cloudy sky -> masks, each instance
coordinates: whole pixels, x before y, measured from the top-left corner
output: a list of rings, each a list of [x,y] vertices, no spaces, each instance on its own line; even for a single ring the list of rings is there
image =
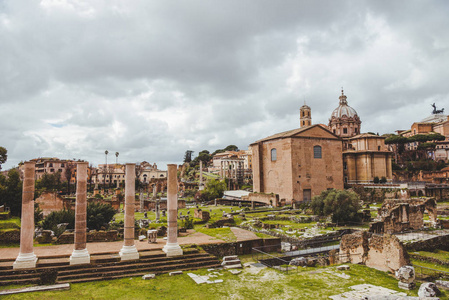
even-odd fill
[[[187,148],[197,153],[205,148],[211,151],[233,144],[243,149],[256,140],[275,133],[299,127],[299,109],[305,100],[312,110],[313,123],[327,123],[332,110],[338,106],[338,97],[343,86],[350,106],[356,109],[362,121],[362,132],[388,133],[409,128],[412,123],[430,115],[433,102],[449,111],[449,1],[436,1],[321,1],[223,0],[183,1],[114,0],[92,1],[50,0],[34,1],[0,0],[0,145],[8,149],[8,160],[3,169],[9,168],[21,161],[39,157],[80,158],[96,164],[104,163],[106,148],[111,153],[119,152],[119,162],[155,161],[163,170],[166,163],[180,163]],[[109,155],[109,161],[115,161],[115,155]]]

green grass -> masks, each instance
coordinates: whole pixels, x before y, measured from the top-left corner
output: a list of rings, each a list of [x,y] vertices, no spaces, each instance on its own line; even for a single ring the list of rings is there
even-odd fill
[[[433,269],[442,271],[449,272],[449,267],[424,261],[417,260],[412,258],[411,261],[413,265],[416,265],[425,267]]]
[[[209,229],[202,226],[195,226],[195,230],[197,231],[224,241],[229,242],[235,242],[237,239],[235,235],[232,232],[230,228],[211,228]]]
[[[436,258],[436,259],[449,261],[449,251],[437,250],[434,252],[422,251],[415,252],[411,252],[411,254],[417,254],[422,256]]]
[[[0,220],[0,229],[1,229],[20,228],[21,224],[21,219],[18,217],[11,217],[10,219],[6,220]]]
[[[185,274],[170,277],[166,274],[158,276],[154,279],[145,281],[138,277],[88,283],[71,284],[71,290],[67,291],[40,292],[7,296],[2,299],[131,299],[135,300],[142,299],[226,299],[328,299],[329,296],[339,294],[350,290],[349,286],[367,283],[406,293],[411,296],[416,296],[418,288],[411,291],[400,290],[397,286],[397,280],[393,277],[384,272],[379,271],[360,265],[351,265],[351,269],[344,272],[349,275],[351,279],[343,279],[327,272],[335,272],[335,267],[323,268],[300,268],[299,274],[295,271],[288,274],[281,273],[271,269],[263,269],[258,273],[253,273],[246,269],[239,275],[233,275],[226,271],[221,271],[219,277],[210,279],[223,279],[224,283],[196,285],[192,279]],[[208,275],[207,270],[200,270],[191,272],[201,275]],[[446,297],[443,291],[442,299]]]

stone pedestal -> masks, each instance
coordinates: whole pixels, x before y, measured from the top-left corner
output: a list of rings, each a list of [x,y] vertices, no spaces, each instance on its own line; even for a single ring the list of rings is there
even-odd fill
[[[407,283],[399,281],[398,283],[398,287],[405,290],[413,290],[416,286],[414,282],[410,283]]]
[[[168,215],[167,222],[168,226],[167,239],[167,243],[162,250],[167,254],[168,257],[173,256],[178,256],[183,254],[183,252],[177,241],[178,230],[177,225],[177,211],[178,207],[177,202],[177,166],[178,165],[174,164],[167,165],[168,170],[167,195],[167,205]]]
[[[120,251],[120,256],[122,261],[129,260],[134,260],[139,259],[139,255],[134,243],[134,223],[135,201],[135,164],[127,163],[125,173],[125,210],[124,233],[124,245]]]
[[[70,265],[85,264],[90,263],[90,256],[86,247],[86,240],[87,236],[86,232],[87,224],[87,174],[88,162],[77,162],[77,178],[76,195],[75,218],[75,229],[74,238],[75,248],[70,258]]]
[[[35,162],[24,162],[24,174],[22,198],[21,228],[20,237],[20,251],[18,256],[13,264],[13,269],[20,269],[35,268],[36,266],[37,258],[33,251],[34,223],[34,192],[35,182],[34,178],[35,174]]]

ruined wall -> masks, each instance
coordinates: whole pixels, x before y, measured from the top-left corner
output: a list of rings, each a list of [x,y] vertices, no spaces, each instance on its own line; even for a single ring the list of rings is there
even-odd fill
[[[210,218],[210,213],[206,211],[202,211],[201,209],[195,209],[194,212],[194,218],[198,218],[202,220],[203,221],[207,222]]]
[[[340,243],[340,254],[343,254],[343,262],[360,263],[367,265],[369,267],[384,271],[394,272],[401,267],[410,263],[406,249],[396,236],[388,235],[375,235],[364,231],[344,235]]]
[[[274,205],[272,206],[277,207],[280,205],[279,196],[278,194],[274,194],[256,193],[250,193],[247,198],[248,198],[249,201],[255,201],[264,203],[268,205]]]
[[[437,220],[437,208],[436,201],[433,199],[422,200],[424,199],[403,199],[399,200],[395,199],[387,199],[379,209],[378,214],[381,219],[380,222],[377,222],[370,225],[370,232],[379,233],[386,233],[390,234],[410,230],[416,230],[421,229],[424,225],[423,219],[425,211],[427,211],[431,222],[436,224]]]
[[[45,217],[54,211],[59,211],[64,209],[64,199],[55,192],[43,192],[40,197],[39,197],[34,201],[39,204],[39,207],[42,211],[44,217]]]
[[[156,201],[152,200],[144,200],[144,209],[149,210],[155,210],[156,208]],[[160,210],[167,210],[167,201],[165,200],[160,200],[159,202],[159,206]],[[185,208],[186,206],[186,202],[187,201],[178,199],[178,209]],[[140,202],[136,202],[135,205],[136,209],[138,207],[140,207]]]

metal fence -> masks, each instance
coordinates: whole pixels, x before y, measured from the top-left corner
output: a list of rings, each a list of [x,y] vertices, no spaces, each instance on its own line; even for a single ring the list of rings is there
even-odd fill
[[[428,280],[433,280],[441,278],[442,279],[448,280],[449,278],[449,272],[435,269],[414,264],[413,263],[413,268],[414,266],[415,270],[416,277]]]
[[[275,249],[279,249],[279,245],[275,246],[268,246],[252,248],[252,259],[266,266],[288,273],[293,271],[298,273],[298,267],[294,266],[290,266],[290,262],[295,258],[302,257],[313,257],[319,259],[322,265],[326,265],[330,260],[335,261],[342,259],[342,257],[346,257],[346,254],[341,254],[337,253],[329,256],[329,251],[339,249],[339,245],[332,245],[328,246],[322,245],[313,248],[311,244],[299,249],[294,246],[291,246],[289,251],[272,251]]]

